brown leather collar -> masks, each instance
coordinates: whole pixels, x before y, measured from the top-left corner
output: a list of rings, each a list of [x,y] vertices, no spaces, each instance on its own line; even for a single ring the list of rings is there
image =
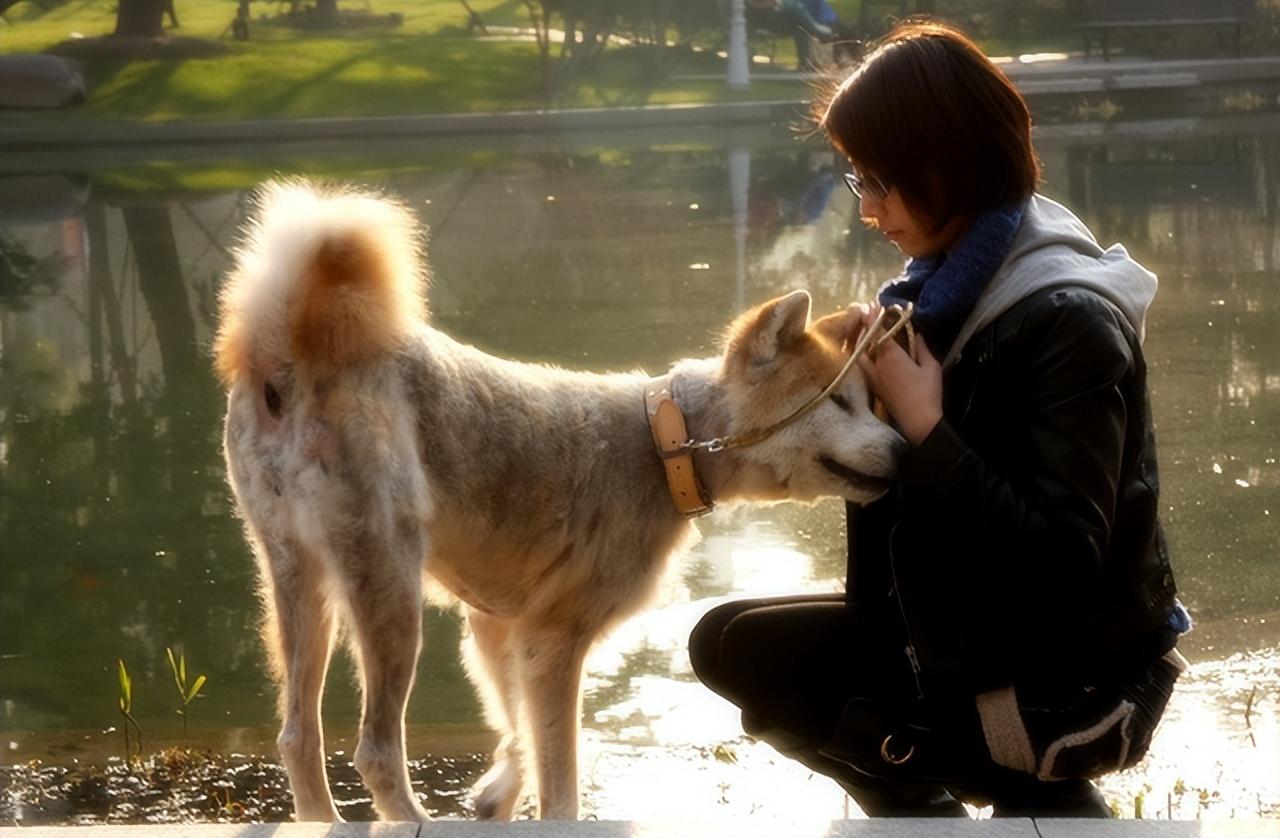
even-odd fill
[[[698,517],[710,513],[714,505],[696,475],[691,448],[687,444],[690,439],[684,417],[671,392],[671,375],[649,382],[645,391],[645,411],[658,455],[662,459],[671,496],[678,511],[688,518]]]
[[[879,310],[871,325],[863,331],[840,372],[824,389],[783,419],[765,428],[707,440],[695,440],[689,436],[683,414],[672,395],[672,373],[649,382],[645,391],[646,414],[658,454],[663,461],[670,493],[676,508],[688,518],[697,517],[712,511],[714,504],[696,476],[692,453],[699,448],[713,454],[727,449],[757,444],[797,421],[833,393],[861,355],[894,338],[905,329],[907,349],[916,358],[914,334],[909,321],[914,311],[913,303],[908,302],[904,308],[896,305]]]

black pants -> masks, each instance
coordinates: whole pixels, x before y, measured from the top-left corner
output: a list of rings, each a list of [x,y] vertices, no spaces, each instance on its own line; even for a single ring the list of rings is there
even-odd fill
[[[998,768],[975,748],[974,781],[946,787],[886,782],[869,777],[819,752],[830,740],[850,697],[865,696],[894,707],[916,701],[915,681],[900,649],[879,637],[870,637],[842,593],[745,600],[720,605],[707,613],[692,631],[689,644],[692,668],[704,684],[742,709],[744,730],[839,783],[869,816],[966,816],[961,800],[992,804],[996,817],[1109,817],[1111,811],[1096,788],[1085,779],[1046,783],[1031,776]]]

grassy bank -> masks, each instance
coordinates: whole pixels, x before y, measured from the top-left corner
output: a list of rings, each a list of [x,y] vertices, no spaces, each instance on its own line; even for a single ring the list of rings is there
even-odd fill
[[[69,51],[84,63],[90,99],[80,107],[58,112],[6,113],[6,118],[24,121],[124,120],[129,121],[219,120],[522,110],[549,106],[576,107],[685,103],[803,96],[806,88],[800,79],[756,83],[749,93],[735,97],[723,85],[724,64],[712,50],[668,49],[662,72],[654,72],[650,48],[611,47],[589,68],[580,68],[563,79],[554,103],[548,102],[537,45],[512,31],[529,23],[522,4],[513,0],[476,0],[470,4],[496,32],[488,37],[467,35],[464,6],[451,0],[373,0],[366,6],[348,2],[341,7],[364,18],[337,30],[298,30],[282,22],[283,4],[255,2],[249,42],[234,41],[226,33],[236,6],[231,0],[176,0],[181,27],[167,31],[183,40],[160,57],[98,55],[84,48],[114,28],[114,5],[103,0],[25,0],[9,10],[0,26],[0,52],[37,52],[52,48]],[[781,38],[773,46],[779,63],[795,64],[789,39]],[[209,43],[217,46],[217,55],[201,55]]]

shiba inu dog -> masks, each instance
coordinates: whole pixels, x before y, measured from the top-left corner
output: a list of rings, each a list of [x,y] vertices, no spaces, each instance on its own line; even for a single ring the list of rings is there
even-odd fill
[[[422,238],[411,212],[391,199],[347,189],[319,188],[295,180],[264,186],[221,297],[215,366],[229,391],[224,443],[230,484],[260,571],[266,645],[279,686],[280,751],[291,782],[298,820],[339,820],[325,774],[320,701],[338,621],[346,623],[363,685],[362,721],[354,762],[385,820],[419,820],[428,817],[411,791],[405,760],[404,713],[421,644],[425,574],[462,602],[469,627],[463,650],[491,722],[504,736],[493,767],[476,786],[476,809],[480,817],[510,819],[524,789],[526,756],[535,774],[542,818],[576,818],[578,808],[577,752],[582,667],[593,641],[645,603],[664,567],[694,529],[675,502],[645,409],[655,381],[641,373],[595,374],[502,360],[457,342],[426,324]],[[720,357],[678,361],[661,381],[663,395],[681,411],[690,438],[720,438],[768,427],[823,390],[843,369],[863,314],[856,306],[809,323],[810,296],[798,291],[755,307],[732,323]],[[767,438],[738,447],[681,448],[710,502],[808,500],[830,495],[864,503],[884,493],[906,443],[873,415],[856,368],[826,399]]]

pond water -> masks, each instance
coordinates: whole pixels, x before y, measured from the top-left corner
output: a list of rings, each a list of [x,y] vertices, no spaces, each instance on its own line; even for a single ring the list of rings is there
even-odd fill
[[[896,250],[861,228],[831,154],[780,126],[737,132],[695,130],[245,149],[219,160],[160,150],[152,160],[51,158],[0,175],[0,698],[0,764],[98,762],[124,752],[115,661],[127,663],[145,748],[186,744],[230,752],[274,754],[274,700],[259,651],[253,565],[230,507],[219,446],[223,397],[208,368],[215,295],[251,185],[273,172],[320,174],[384,186],[409,202],[431,228],[433,325],[495,354],[592,370],[663,369],[680,356],[714,354],[720,329],[743,307],[794,288],[810,289],[818,312],[866,298],[901,266]],[[1162,279],[1146,337],[1164,485],[1162,506],[1182,596],[1199,625],[1182,645],[1192,664],[1146,764],[1103,786],[1124,814],[1143,796],[1145,816],[1253,817],[1279,814],[1280,566],[1280,139],[1271,116],[1042,128],[1045,192],[1075,208],[1104,242],[1121,241]],[[602,818],[802,812],[837,818],[852,809],[835,786],[742,737],[733,709],[693,681],[683,641],[701,612],[734,595],[837,589],[844,577],[843,523],[839,504],[728,509],[698,523],[704,537],[673,569],[655,609],[619,629],[588,660],[584,778],[585,810]],[[413,756],[471,754],[493,746],[458,660],[457,616],[431,609],[408,725]],[[349,754],[358,707],[346,660],[338,659],[324,699],[328,747]],[[209,677],[183,726],[165,647],[183,651],[189,672]]]

